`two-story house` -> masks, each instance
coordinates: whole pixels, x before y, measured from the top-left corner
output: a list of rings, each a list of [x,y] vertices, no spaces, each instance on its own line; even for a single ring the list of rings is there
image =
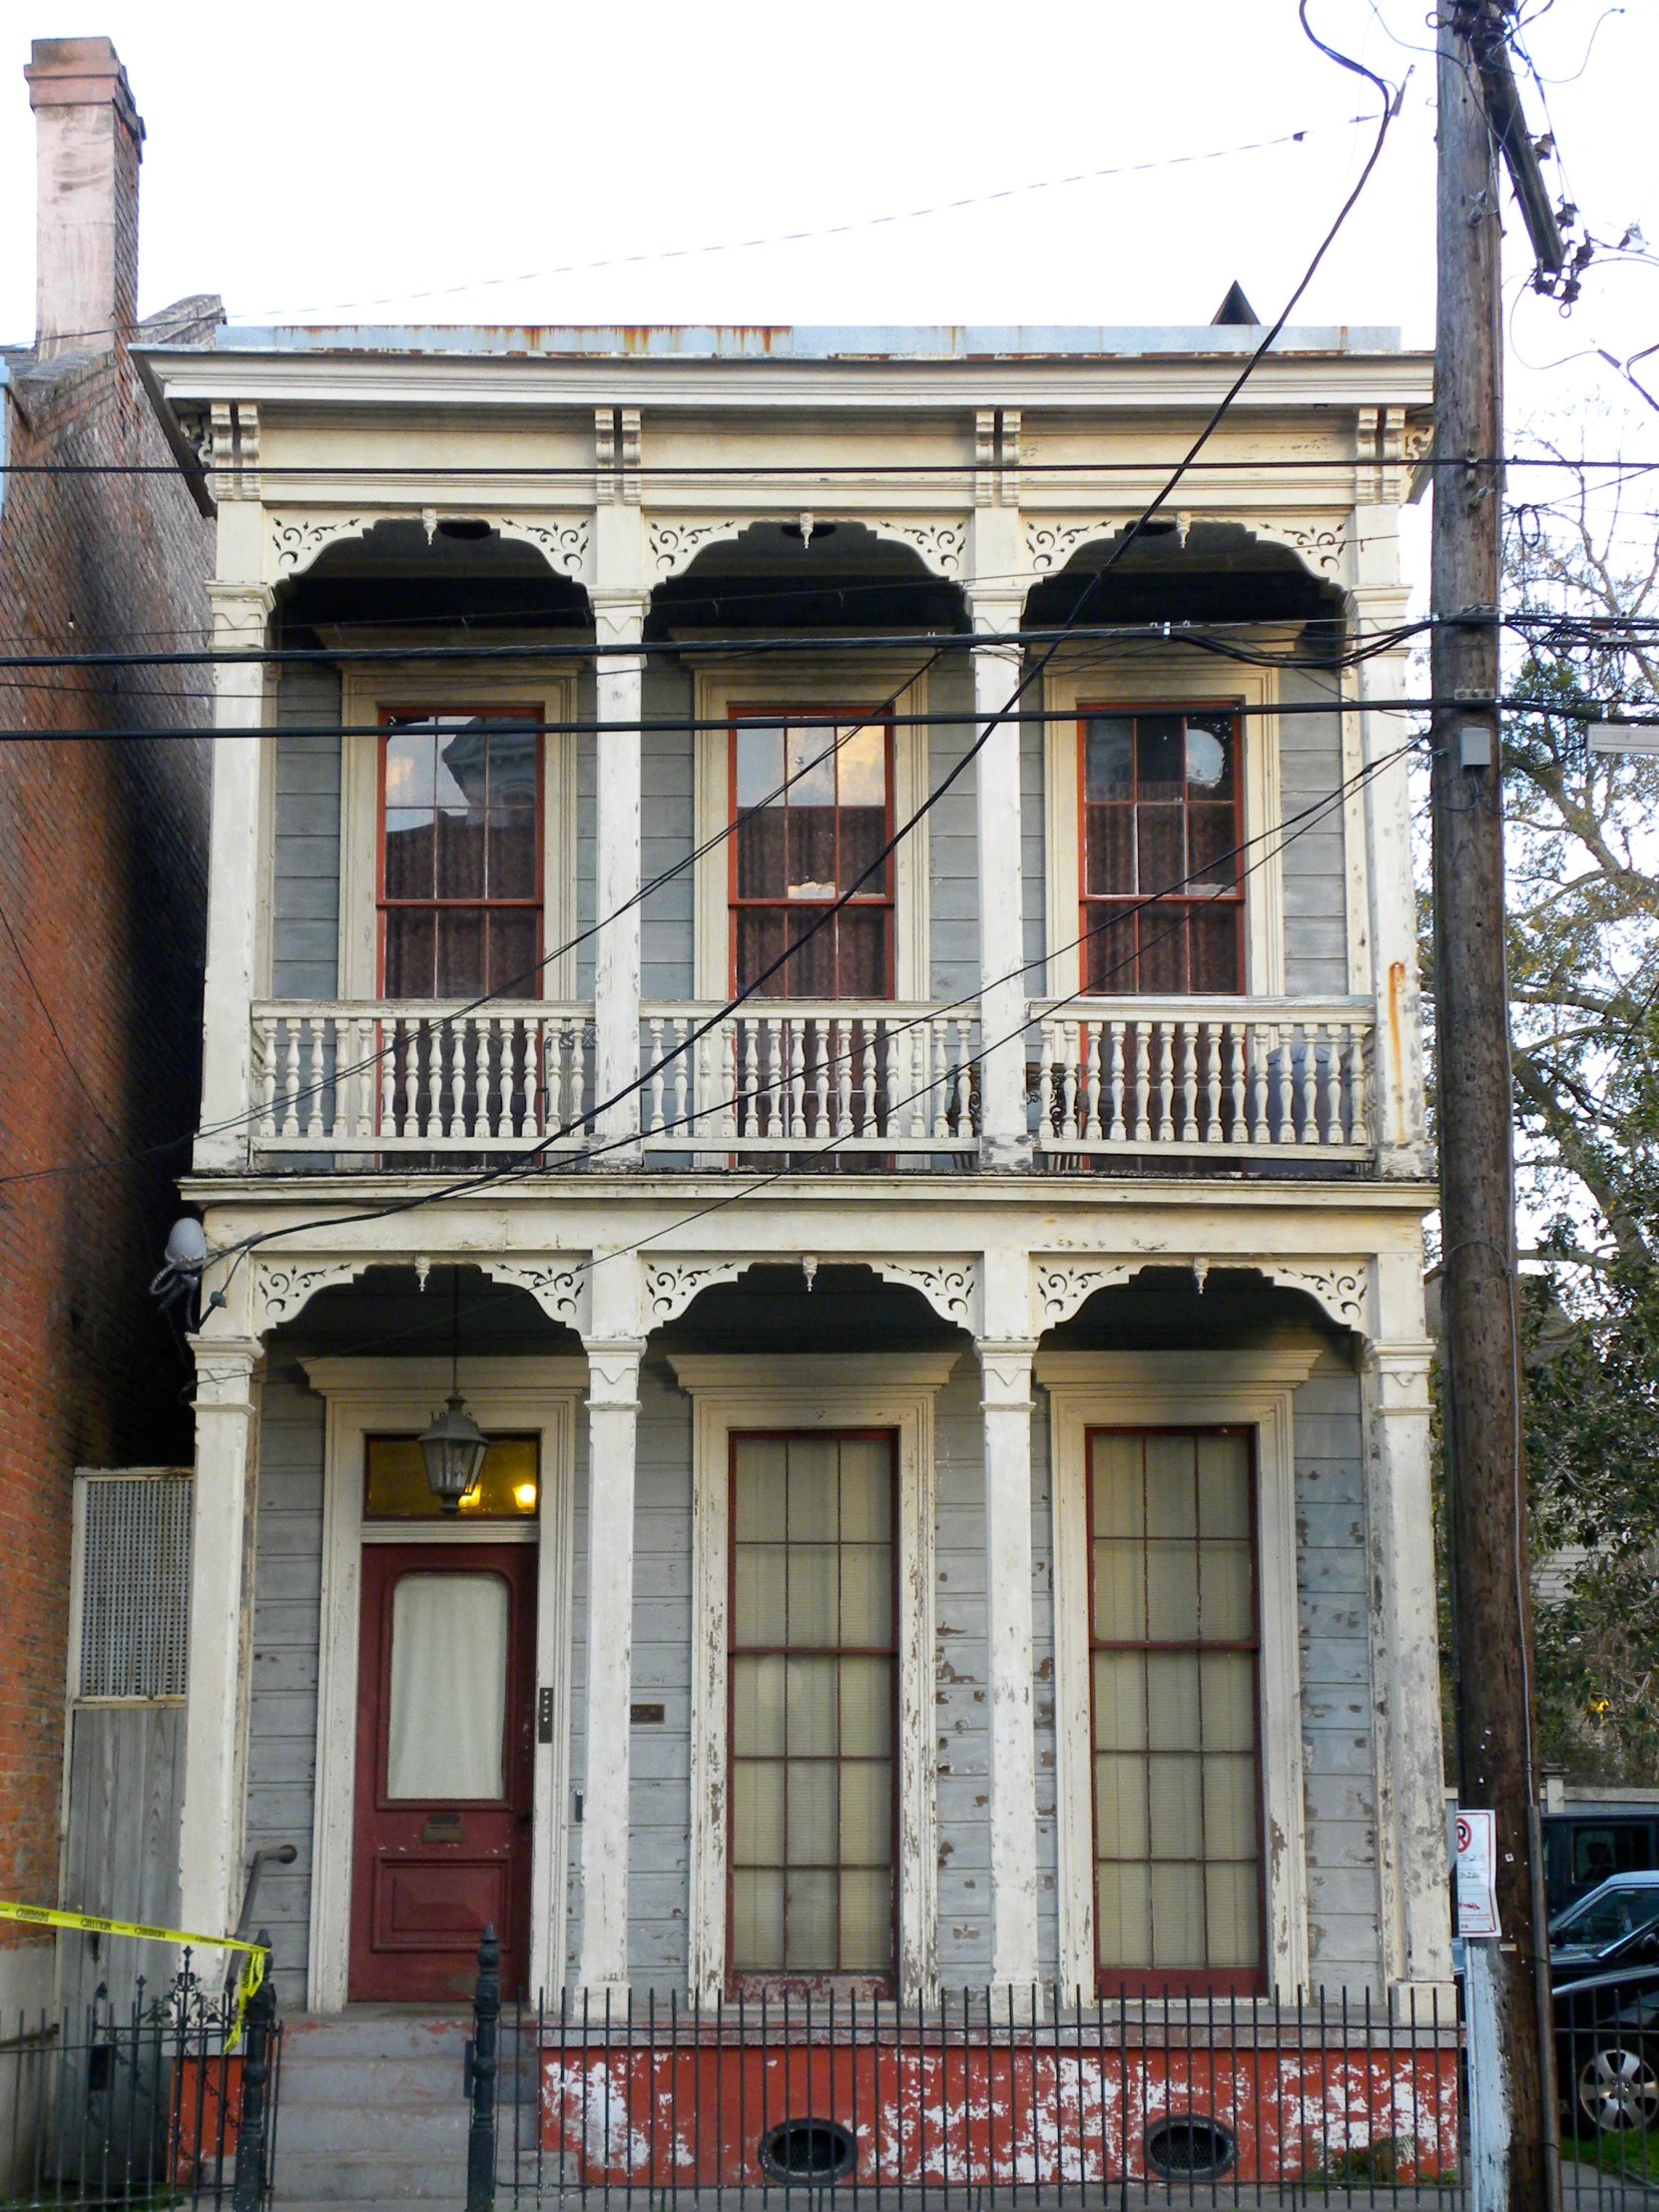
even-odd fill
[[[1405,777],[1404,681],[1396,515],[1426,434],[1432,364],[1382,329],[1287,329],[1136,541],[1124,540],[1264,333],[1227,323],[1179,329],[268,329],[143,354],[156,407],[218,508],[218,667],[205,1096],[189,1195],[215,1249],[202,1324],[181,1910],[190,1927],[235,1920],[249,1853],[292,1840],[300,1858],[261,1891],[284,2005],[311,2013],[465,1997],[481,1925],[499,1926],[508,1993],[843,1991],[923,2006],[959,1991],[1364,1992],[1384,2015],[1449,1981],[1420,1237],[1427,1185]],[[467,1488],[447,1512],[429,1483],[444,1415]]]

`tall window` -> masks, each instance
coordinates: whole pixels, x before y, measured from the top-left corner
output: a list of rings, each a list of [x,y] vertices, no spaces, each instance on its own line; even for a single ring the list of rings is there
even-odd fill
[[[879,722],[801,726],[777,717],[735,721],[731,735],[731,798],[735,819],[758,809],[732,838],[731,896],[735,985],[748,987],[783,960],[762,986],[764,996],[813,999],[885,998],[892,992],[893,892],[892,855],[871,868],[891,834],[891,729]],[[849,903],[801,943],[834,900],[851,890]]]
[[[1242,798],[1238,720],[1231,712],[1123,712],[1084,708],[1082,721],[1083,856],[1081,967],[1087,990],[1099,993],[1237,993],[1243,989]]]
[[[457,713],[418,717],[387,716],[382,759],[381,952],[384,993],[394,999],[464,999],[487,991],[515,997],[539,997],[542,905],[540,741],[522,715]]]
[[[731,1466],[729,1966],[733,1977],[847,1975],[890,1990],[895,1962],[895,1790],[894,1445],[890,1432],[873,1434],[733,1436]]]
[[[1253,1991],[1260,1986],[1262,1933],[1259,1774],[1259,1647],[1254,1550],[1254,1489],[1250,1439],[1244,1433],[1212,1430],[1098,1431],[1089,1433],[1089,1485],[1097,1959],[1102,1986]]]

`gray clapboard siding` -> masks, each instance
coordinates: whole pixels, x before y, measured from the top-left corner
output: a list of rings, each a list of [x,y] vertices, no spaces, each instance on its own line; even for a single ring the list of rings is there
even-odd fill
[[[303,2009],[306,1997],[316,1719],[316,1684],[322,1536],[324,1405],[321,1397],[292,1382],[269,1380],[262,1392],[247,1780],[247,1853],[291,1842],[299,1854],[293,1866],[263,1869],[255,1914],[273,1934],[275,1978],[279,2004],[286,2010]]]
[[[1343,808],[1339,805],[1308,827],[1296,826],[1283,851],[1286,988],[1292,995],[1345,996],[1348,988],[1346,863]],[[1287,716],[1279,722],[1282,809],[1287,821],[1340,788],[1343,778],[1340,716],[1335,714]],[[1287,670],[1281,677],[1281,696],[1288,705],[1333,697],[1333,681],[1317,673]]]
[[[1044,732],[1042,724],[1020,724],[1020,774],[1023,957],[1028,963],[1024,985],[1028,997],[1044,996],[1047,988],[1044,967],[1046,956]],[[1034,685],[1025,702],[1035,701],[1041,694]]]
[[[283,732],[283,725],[338,725],[341,714],[341,681],[337,670],[314,666],[283,668],[277,684],[272,937],[272,989],[274,997],[327,999],[336,995],[338,974],[338,895],[340,839],[340,741],[337,736]]]
[[[969,766],[958,777],[928,814],[930,964],[932,998],[947,1003],[976,993],[978,985],[978,925],[975,770]],[[973,740],[973,680],[967,654],[947,655],[928,675],[926,694],[928,712],[962,714],[960,725],[928,725],[929,790],[936,793],[962,760]]]
[[[1381,1990],[1376,1864],[1371,1671],[1367,1587],[1365,1464],[1359,1378],[1335,1350],[1326,1352],[1295,1399],[1295,1449],[1311,1978],[1315,1987]]]
[[[689,860],[694,841],[694,741],[691,729],[647,730],[642,735],[642,882],[650,882],[674,866],[681,871],[644,900],[642,912],[642,997],[654,1001],[689,1001],[694,995],[693,942],[694,872]],[[693,717],[693,687],[690,672],[651,664],[642,683],[642,711],[645,718]]]
[[[576,905],[578,932],[590,930],[595,920],[597,792],[597,740],[592,730],[578,733],[575,743],[576,818]],[[577,948],[577,999],[592,999],[595,941],[589,936]],[[597,689],[591,669],[578,674],[576,715],[579,722],[593,722],[597,712]]]

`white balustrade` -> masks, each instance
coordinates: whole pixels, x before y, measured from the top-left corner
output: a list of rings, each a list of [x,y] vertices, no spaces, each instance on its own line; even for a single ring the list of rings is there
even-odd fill
[[[591,1007],[502,1000],[473,1010],[427,1002],[334,1003],[286,1001],[256,1004],[253,1013],[257,1148],[263,1152],[397,1153],[469,1153],[530,1150],[569,1151],[591,1147],[593,1038]]]
[[[1123,997],[1072,1001],[1032,1009],[1039,1037],[1036,1148],[1045,1154],[1288,1155],[1310,1160],[1366,1157],[1373,1150],[1374,1015],[1369,1002],[1198,998],[1153,1000]]]
[[[975,1154],[978,1146],[977,1010],[875,1003],[755,1000],[729,1014],[717,1006],[655,1005],[642,1008],[642,1051],[648,1072],[641,1123],[647,1152],[702,1155],[909,1152]]]

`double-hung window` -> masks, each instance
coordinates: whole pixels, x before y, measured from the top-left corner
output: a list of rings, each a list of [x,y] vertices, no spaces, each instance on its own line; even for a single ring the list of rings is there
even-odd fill
[[[463,999],[484,995],[540,997],[542,937],[542,750],[533,715],[509,712],[439,712],[417,715],[385,714],[380,763],[380,846],[377,895],[382,990],[389,999]]]
[[[1080,711],[1083,833],[1079,968],[1085,990],[1099,994],[1237,994],[1244,988],[1244,874],[1240,721],[1232,710],[1153,711],[1083,706]]]
[[[734,985],[768,997],[821,1000],[888,998],[893,992],[894,871],[892,854],[883,851],[892,833],[892,728],[885,720],[853,720],[854,709],[843,722],[799,722],[780,712],[734,717],[730,730],[730,808],[736,830],[730,841],[729,897]],[[812,710],[816,716],[844,712],[831,707]]]
[[[896,1476],[893,1434],[736,1434],[731,1438],[729,1652],[730,1797],[728,1970],[732,1980],[849,1977],[865,1988],[890,1993],[895,1972]]]
[[[1243,1430],[1098,1429],[1087,1437],[1097,1968],[1101,1986],[1251,1992],[1260,1988],[1263,1939],[1259,1719],[1260,1643],[1256,1587],[1254,1474],[1250,1434]]]

